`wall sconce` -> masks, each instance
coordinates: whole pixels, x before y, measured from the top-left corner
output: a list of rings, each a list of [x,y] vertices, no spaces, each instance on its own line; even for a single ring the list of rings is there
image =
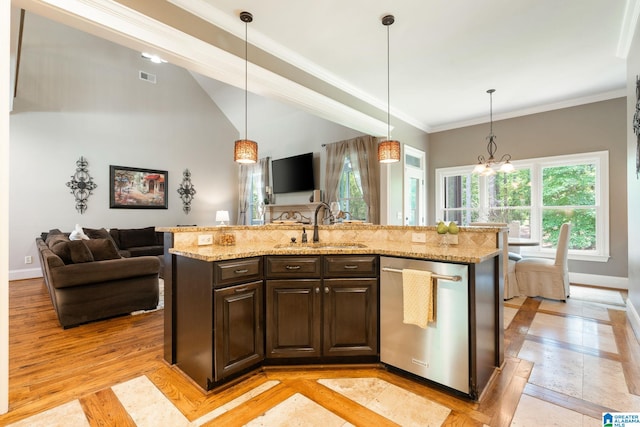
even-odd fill
[[[178,192],[183,203],[183,210],[185,214],[189,214],[191,207],[191,203],[196,193],[196,191],[191,181],[191,174],[189,169],[185,169],[183,173],[183,179],[177,191]]]
[[[71,194],[74,195],[76,203],[76,209],[81,215],[87,210],[87,201],[89,196],[93,194],[92,191],[97,188],[97,184],[94,183],[92,178],[89,173],[88,168],[88,162],[82,155],[76,163],[76,170],[75,174],[71,176],[71,181],[67,182],[65,185],[71,189]]]
[[[228,222],[230,221],[229,212],[225,210],[220,210],[222,211],[216,211],[216,221],[220,223],[219,225],[222,226],[226,226],[225,221]]]

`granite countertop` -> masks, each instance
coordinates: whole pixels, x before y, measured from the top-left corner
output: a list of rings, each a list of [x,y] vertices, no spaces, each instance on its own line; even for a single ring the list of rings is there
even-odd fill
[[[495,248],[467,248],[451,245],[447,247],[433,246],[422,244],[408,244],[393,242],[370,242],[362,243],[363,247],[357,247],[343,243],[321,242],[317,244],[278,244],[254,242],[248,244],[240,243],[233,246],[222,246],[214,245],[200,246],[178,249],[170,248],[169,253],[177,255],[207,261],[216,261],[267,255],[309,255],[332,254],[371,254],[463,263],[479,263],[496,256],[501,251]]]

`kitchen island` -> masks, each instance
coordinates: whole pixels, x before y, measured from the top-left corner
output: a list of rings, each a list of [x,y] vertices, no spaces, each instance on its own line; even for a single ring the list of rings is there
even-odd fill
[[[300,243],[305,225],[287,224],[253,227],[158,227],[165,235],[165,360],[176,365],[204,389],[209,390],[233,377],[263,364],[380,362],[380,290],[380,256],[402,259],[435,261],[465,266],[466,306],[456,308],[467,313],[465,324],[455,325],[468,331],[469,387],[459,392],[477,400],[503,361],[502,294],[500,233],[506,229],[487,227],[462,227],[455,240],[443,247],[434,227],[412,227],[345,224],[319,227],[319,243]],[[232,236],[235,245],[201,244],[205,242],[220,242],[220,235]]]

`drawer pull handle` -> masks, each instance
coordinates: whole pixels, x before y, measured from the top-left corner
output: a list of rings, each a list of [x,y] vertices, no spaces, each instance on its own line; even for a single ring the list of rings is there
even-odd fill
[[[243,288],[239,288],[234,291],[236,293],[240,293],[245,292],[249,289],[245,287]]]
[[[234,271],[235,274],[243,274],[249,272],[249,270],[247,269],[239,269]]]
[[[299,265],[286,265],[286,269],[289,270],[298,270],[302,267]]]
[[[358,265],[346,265],[345,264],[344,269],[358,269]]]

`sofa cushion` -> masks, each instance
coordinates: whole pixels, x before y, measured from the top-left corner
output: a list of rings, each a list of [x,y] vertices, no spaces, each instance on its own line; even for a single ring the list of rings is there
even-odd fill
[[[117,259],[121,258],[121,257],[113,242],[110,238],[99,238],[97,239],[92,239],[83,241],[83,242],[91,252],[94,261],[100,261],[113,259]]]
[[[80,263],[93,262],[94,260],[93,256],[91,252],[87,246],[84,240],[72,240],[65,244],[68,245],[70,253],[72,263],[76,264]]]
[[[50,284],[57,289],[75,286],[82,286],[93,283],[101,283],[116,280],[129,279],[140,276],[157,275],[160,268],[160,262],[158,257],[139,257],[135,258],[125,258],[112,260],[98,261],[90,263],[73,264],[51,269]]]
[[[133,247],[146,246],[151,246],[156,245],[156,236],[155,227],[145,227],[147,228],[133,229],[121,229],[118,231],[119,237],[120,249],[128,249]]]

